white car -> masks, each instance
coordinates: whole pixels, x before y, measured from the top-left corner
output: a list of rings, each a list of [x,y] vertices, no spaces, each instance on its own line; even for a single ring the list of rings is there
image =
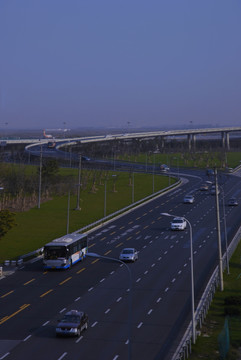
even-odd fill
[[[160,170],[163,172],[167,172],[171,169],[165,164],[163,164],[160,166]]]
[[[194,196],[192,195],[186,195],[183,200],[184,203],[186,203],[190,204],[194,202]]]
[[[171,223],[171,230],[185,230],[187,226],[187,223],[185,219],[181,217],[176,217],[176,219],[175,217]]]
[[[135,262],[138,258],[138,253],[136,249],[134,248],[124,248],[121,252],[119,256],[119,260],[124,261],[130,261]]]

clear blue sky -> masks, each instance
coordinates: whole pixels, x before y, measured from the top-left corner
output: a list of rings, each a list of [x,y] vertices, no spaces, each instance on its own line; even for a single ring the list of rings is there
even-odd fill
[[[64,126],[71,129],[84,126],[126,128],[129,121],[129,127],[157,126],[161,128],[172,127],[197,127],[201,124],[241,126],[241,0],[235,0],[0,0],[0,128],[60,128]]]

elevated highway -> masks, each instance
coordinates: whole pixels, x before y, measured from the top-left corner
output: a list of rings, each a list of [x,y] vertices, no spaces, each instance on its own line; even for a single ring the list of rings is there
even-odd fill
[[[178,130],[158,131],[130,133],[111,134],[105,135],[93,136],[77,137],[61,139],[55,139],[56,144],[60,146],[62,145],[66,146],[68,144],[80,143],[84,144],[86,143],[119,140],[145,139],[152,138],[161,138],[162,142],[162,147],[166,146],[164,141],[170,137],[175,137],[186,136],[187,138],[189,149],[195,147],[196,137],[198,135],[207,135],[220,134],[221,139],[222,141],[223,147],[229,149],[229,138],[230,134],[241,133],[241,127],[221,127],[217,128],[210,128],[188,129]],[[33,146],[42,144],[46,144],[51,140],[47,139],[22,139],[12,140],[2,140],[1,143],[8,144],[26,144],[27,146],[26,150],[30,150]]]

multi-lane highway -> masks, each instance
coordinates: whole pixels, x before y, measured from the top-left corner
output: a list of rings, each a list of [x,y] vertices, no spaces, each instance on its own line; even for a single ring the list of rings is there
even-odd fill
[[[195,296],[196,305],[208,278],[218,261],[215,198],[206,191],[199,191],[200,185],[206,177],[203,172],[198,172],[193,177],[181,175],[184,181],[180,187],[91,232],[89,236],[89,251],[117,259],[122,247],[134,247],[140,252],[138,261],[130,265],[133,283],[131,293],[129,286],[129,274],[125,266],[113,261],[87,258],[82,262],[65,271],[43,271],[41,260],[28,264],[0,281],[0,359],[12,360],[33,359],[69,360],[82,359],[160,359],[170,359],[186,325],[191,321],[190,247],[189,229],[178,232],[170,230],[170,218],[160,215],[164,212],[185,217],[192,223],[193,238]],[[55,329],[57,322],[66,311],[72,309],[85,310],[89,316],[89,327],[79,338],[55,338]],[[235,207],[225,206],[228,242],[240,226],[241,218],[239,206]],[[241,204],[240,176],[227,175],[225,179],[225,203],[232,196],[236,197]],[[195,197],[194,204],[183,204],[183,196],[191,192]],[[222,243],[224,252],[223,220],[221,215]],[[130,301],[132,305],[131,320],[128,312]]]

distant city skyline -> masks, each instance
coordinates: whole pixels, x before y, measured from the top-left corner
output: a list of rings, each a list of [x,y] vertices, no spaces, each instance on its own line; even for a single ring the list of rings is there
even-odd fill
[[[240,37],[241,29],[241,3],[237,0],[205,0],[201,1],[183,0],[135,0],[131,1],[95,0],[35,0],[0,0],[0,129],[7,131],[11,129],[80,128],[94,128],[137,129],[151,127],[160,129],[171,128],[189,128],[227,126],[239,126],[241,122],[241,73],[240,69],[241,59]]]

